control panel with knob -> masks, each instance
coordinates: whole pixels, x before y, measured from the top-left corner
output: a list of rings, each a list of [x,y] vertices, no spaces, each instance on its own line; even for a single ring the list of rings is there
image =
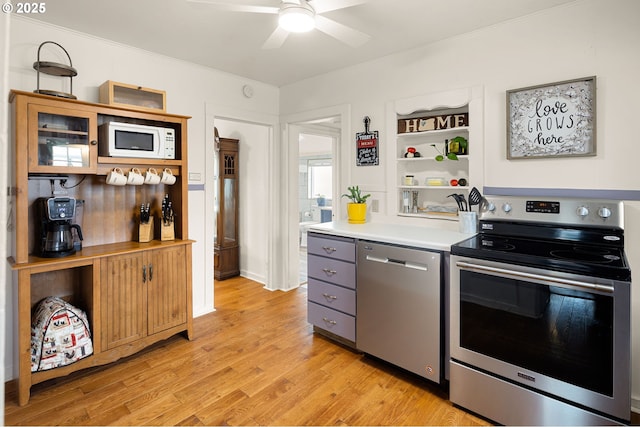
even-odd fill
[[[599,226],[606,224],[611,227],[624,228],[624,202],[605,199],[580,199],[572,197],[509,196],[497,196],[485,195],[479,214],[479,220],[498,221],[523,221],[553,223],[582,226]]]
[[[588,208],[584,206],[579,206],[581,207],[578,207],[576,212],[579,217],[583,218],[589,215],[589,210]]]
[[[601,207],[598,211],[599,218],[600,217],[604,219],[611,217],[612,213],[610,208],[606,207]]]

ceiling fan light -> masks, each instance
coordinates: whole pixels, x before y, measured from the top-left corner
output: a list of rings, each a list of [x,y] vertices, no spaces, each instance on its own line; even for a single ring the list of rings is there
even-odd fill
[[[315,16],[313,10],[300,6],[295,5],[291,7],[287,7],[280,10],[279,17],[279,26],[285,30],[291,32],[308,32],[315,28]]]

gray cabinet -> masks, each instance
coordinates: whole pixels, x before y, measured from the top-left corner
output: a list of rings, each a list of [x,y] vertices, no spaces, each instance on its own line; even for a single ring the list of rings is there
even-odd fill
[[[354,239],[323,235],[318,233],[309,233],[308,242],[308,321],[313,324],[316,332],[323,333],[348,345],[355,347],[356,332],[356,248]]]

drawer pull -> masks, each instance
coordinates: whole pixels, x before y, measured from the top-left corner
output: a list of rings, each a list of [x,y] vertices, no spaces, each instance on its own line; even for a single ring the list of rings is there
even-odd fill
[[[331,295],[327,293],[323,293],[323,295],[327,301],[329,301],[336,300],[338,297],[334,295]]]
[[[332,270],[328,268],[323,268],[322,271],[324,271],[328,276],[332,276],[336,274],[337,272],[336,270]]]
[[[334,247],[323,246],[322,249],[328,254],[330,254],[338,250]]]
[[[323,317],[323,321],[328,324],[332,325],[336,325],[337,323],[337,322],[333,320],[331,320],[327,319],[329,318]]]

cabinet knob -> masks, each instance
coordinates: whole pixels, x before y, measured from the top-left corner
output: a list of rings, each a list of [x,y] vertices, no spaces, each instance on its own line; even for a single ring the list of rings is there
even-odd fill
[[[323,246],[323,250],[328,254],[330,254],[336,251],[337,249],[333,247]]]
[[[91,143],[89,144],[94,146],[98,144],[98,141],[96,140],[92,140],[89,142]]]
[[[147,279],[147,270],[146,266],[143,266],[142,269],[142,279],[143,283],[146,283]]]

